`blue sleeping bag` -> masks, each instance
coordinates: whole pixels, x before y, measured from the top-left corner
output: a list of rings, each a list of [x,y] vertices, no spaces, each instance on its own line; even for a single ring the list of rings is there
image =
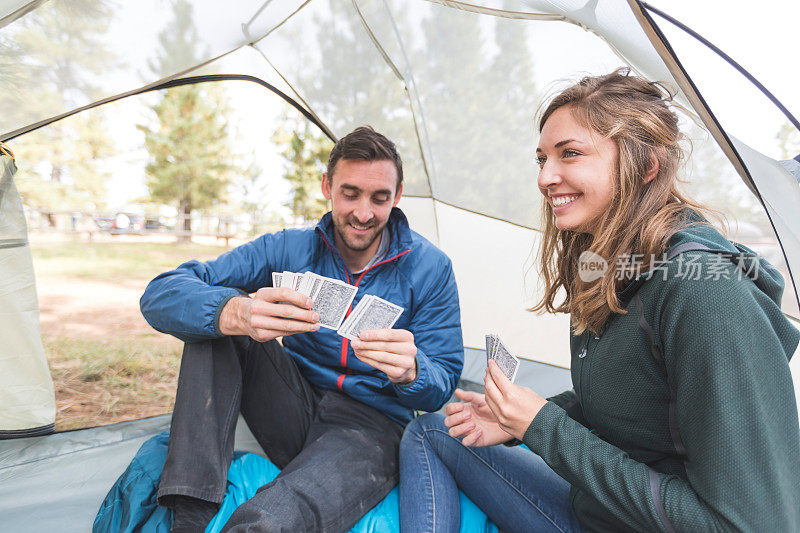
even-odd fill
[[[131,533],[135,532],[154,533],[168,533],[172,522],[171,510],[157,505],[156,496],[158,484],[167,453],[168,433],[164,432],[151,438],[143,444],[129,466],[112,487],[101,505],[93,525],[93,533]],[[268,460],[255,454],[236,452],[228,472],[228,481],[223,503],[218,513],[206,529],[206,533],[217,533],[238,506],[253,496],[260,487],[274,479],[281,471]],[[394,488],[383,500],[366,514],[350,531],[356,533],[386,533],[399,531],[398,489]],[[496,533],[498,528],[464,495],[460,493],[461,533]]]

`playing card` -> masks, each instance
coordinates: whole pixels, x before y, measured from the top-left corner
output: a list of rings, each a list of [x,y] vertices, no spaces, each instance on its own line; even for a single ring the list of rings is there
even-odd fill
[[[301,277],[297,291],[307,296],[311,296],[315,292],[317,292],[320,285],[324,277],[312,272],[305,272]]]
[[[373,295],[367,295],[358,304],[351,314],[352,319],[342,326],[338,331],[340,335],[351,340],[355,340],[361,332],[366,330],[385,329],[391,328],[403,313],[403,308],[385,300]]]
[[[496,334],[488,334],[485,339],[486,345],[486,352],[487,360],[494,358],[499,338]]]
[[[358,336],[353,334],[353,329],[357,327],[357,324],[361,322],[362,318],[369,307],[370,301],[376,297],[373,295],[365,295],[351,312],[337,331],[338,334],[352,340]]]
[[[281,287],[286,287],[293,288],[294,280],[296,273],[288,271],[283,271],[281,277]]]
[[[341,336],[343,331],[348,331],[357,320],[359,320],[368,306],[368,301],[375,297],[372,295],[364,295],[356,306],[345,319],[337,331]]]
[[[495,352],[492,358],[493,358],[501,370],[512,383],[514,382],[520,365],[520,360],[510,352],[499,338],[497,336],[497,343],[495,347]]]
[[[292,284],[288,286],[294,290],[299,292],[300,285],[304,278],[303,279],[303,274],[295,273],[293,273],[293,277],[290,282]]]
[[[313,282],[309,296],[314,302],[313,310],[320,315],[320,326],[335,330],[339,328],[357,292],[357,287],[335,279],[318,276]]]
[[[282,272],[273,272],[272,275],[272,279],[273,285],[271,285],[275,288],[281,287],[281,279],[283,275]]]

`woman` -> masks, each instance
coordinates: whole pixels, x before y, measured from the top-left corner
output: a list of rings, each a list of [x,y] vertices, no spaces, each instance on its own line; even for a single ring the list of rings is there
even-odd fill
[[[458,489],[464,491],[503,531],[709,531],[713,530],[800,531],[800,432],[789,363],[800,335],[779,310],[783,281],[775,269],[744,247],[734,246],[705,221],[702,208],[679,193],[676,176],[683,155],[677,117],[670,107],[671,95],[660,86],[620,70],[604,76],[588,77],[562,92],[547,106],[539,122],[538,185],[544,197],[545,227],[539,261],[546,292],[534,310],[571,313],[572,390],[546,400],[530,389],[512,384],[491,360],[485,379],[486,395],[458,390],[458,402],[445,407],[446,418],[433,413],[418,418],[407,427],[401,446],[400,510],[403,531],[457,531],[459,526]],[[608,261],[608,269],[600,279],[581,279],[579,264],[587,250]],[[496,445],[513,443],[519,439],[528,447]]]

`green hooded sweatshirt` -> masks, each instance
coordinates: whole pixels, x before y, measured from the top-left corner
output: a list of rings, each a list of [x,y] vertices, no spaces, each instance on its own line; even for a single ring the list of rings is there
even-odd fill
[[[574,389],[549,399],[526,431],[523,442],[570,484],[571,505],[584,528],[593,531],[800,531],[800,429],[789,362],[800,336],[778,307],[785,284],[777,270],[744,246],[732,244],[710,226],[694,224],[670,238],[666,260],[630,283],[620,295],[625,314],[612,314],[597,336],[589,332],[571,337],[571,372]]]

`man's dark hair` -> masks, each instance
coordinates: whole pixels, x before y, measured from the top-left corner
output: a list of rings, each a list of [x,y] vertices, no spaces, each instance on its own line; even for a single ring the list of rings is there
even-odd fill
[[[366,161],[371,162],[375,161],[388,160],[394,163],[397,171],[397,189],[402,184],[403,178],[402,162],[394,143],[383,135],[377,132],[370,126],[360,126],[344,137],[338,140],[330,154],[327,166],[327,172],[329,181],[333,178],[336,163],[341,159]]]

